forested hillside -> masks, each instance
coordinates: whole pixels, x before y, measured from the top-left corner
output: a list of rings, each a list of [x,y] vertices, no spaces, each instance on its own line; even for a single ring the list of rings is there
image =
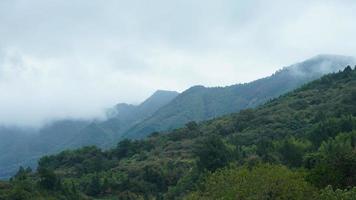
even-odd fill
[[[194,122],[187,123],[184,128],[177,129],[165,134],[155,132],[143,140],[124,140],[118,143],[116,148],[104,151],[96,147],[90,146],[75,150],[68,150],[57,155],[43,157],[39,162],[38,170],[33,172],[29,169],[22,169],[8,182],[0,182],[0,199],[156,199],[235,199],[326,200],[354,200],[356,196],[356,106],[356,70],[348,67],[341,72],[324,76],[317,80],[254,109],[249,109],[198,124]]]
[[[271,76],[248,83],[222,87],[207,88],[202,86],[195,86],[185,91],[172,101],[165,106],[161,108],[151,116],[127,131],[124,137],[137,139],[142,138],[155,131],[165,131],[180,127],[190,121],[201,121],[210,119],[231,113],[237,112],[243,109],[249,108],[253,108],[264,103],[269,100],[277,97],[299,87],[304,84],[316,79],[328,73],[335,72],[344,68],[344,66],[356,64],[355,60],[351,57],[332,55],[319,55],[307,60],[282,69]]]

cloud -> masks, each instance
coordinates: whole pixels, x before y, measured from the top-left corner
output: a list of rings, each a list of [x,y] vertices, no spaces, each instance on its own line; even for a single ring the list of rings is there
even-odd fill
[[[0,124],[38,126],[54,119],[69,118],[91,118],[103,116],[103,109],[120,102],[138,103],[157,89],[183,90],[193,85],[200,84],[209,86],[226,85],[250,81],[271,74],[279,68],[321,53],[352,55],[356,46],[356,26],[354,25],[356,2],[347,0],[284,1],[280,0],[266,1],[259,0],[245,1],[226,0],[220,1],[193,0],[169,1],[160,0],[146,1],[141,0],[123,1],[111,0],[103,1],[95,0],[91,1],[77,0],[70,1],[24,0],[2,0],[0,7]]]

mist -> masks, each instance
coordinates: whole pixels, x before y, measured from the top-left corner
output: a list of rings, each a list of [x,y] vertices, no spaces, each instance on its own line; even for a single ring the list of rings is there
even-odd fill
[[[120,102],[138,104],[158,89],[182,91],[193,85],[222,86],[247,82],[266,76],[283,67],[316,55],[327,53],[354,56],[356,28],[354,21],[355,17],[356,2],[349,0],[284,1],[280,0],[268,1],[256,0],[248,1],[235,1],[231,0],[215,1],[198,0],[166,1],[161,0],[147,1],[140,0],[126,1],[90,1],[2,0],[0,6],[0,124],[10,126],[27,126],[38,127],[53,120],[69,118],[74,119],[104,118],[104,110]]]

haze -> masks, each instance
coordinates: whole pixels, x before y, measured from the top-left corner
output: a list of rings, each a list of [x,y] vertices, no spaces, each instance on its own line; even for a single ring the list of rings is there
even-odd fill
[[[94,0],[53,1],[43,0],[1,0],[0,8],[0,124],[5,125],[30,126],[39,126],[46,122],[56,119],[71,118],[91,118],[103,116],[103,110],[119,102],[138,103],[158,89],[182,91],[193,85],[222,86],[249,81],[269,75],[282,67],[322,53],[350,55],[354,55],[352,49],[356,49],[355,1],[341,0],[260,1],[256,0],[246,1],[227,0],[223,1],[184,0],[168,1],[160,0],[152,1],[136,0],[126,1],[108,0],[104,1]]]

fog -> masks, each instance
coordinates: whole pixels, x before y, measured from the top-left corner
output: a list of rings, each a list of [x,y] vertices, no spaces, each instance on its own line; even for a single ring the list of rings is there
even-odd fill
[[[225,0],[218,1],[196,0],[178,0],[174,1],[154,0],[150,1],[138,0],[127,1],[111,0],[102,1],[96,0],[89,1],[83,0],[62,1],[58,0],[1,0],[0,5],[0,124],[5,125],[30,126],[39,126],[54,119],[73,118],[87,119],[103,116],[103,110],[119,102],[139,103],[156,90],[163,89],[182,91],[193,85],[220,86],[246,82],[269,75],[283,67],[322,53],[349,55],[353,56],[356,48],[355,1],[347,0],[303,0],[297,1],[275,0],[269,1],[255,0],[247,1]]]

